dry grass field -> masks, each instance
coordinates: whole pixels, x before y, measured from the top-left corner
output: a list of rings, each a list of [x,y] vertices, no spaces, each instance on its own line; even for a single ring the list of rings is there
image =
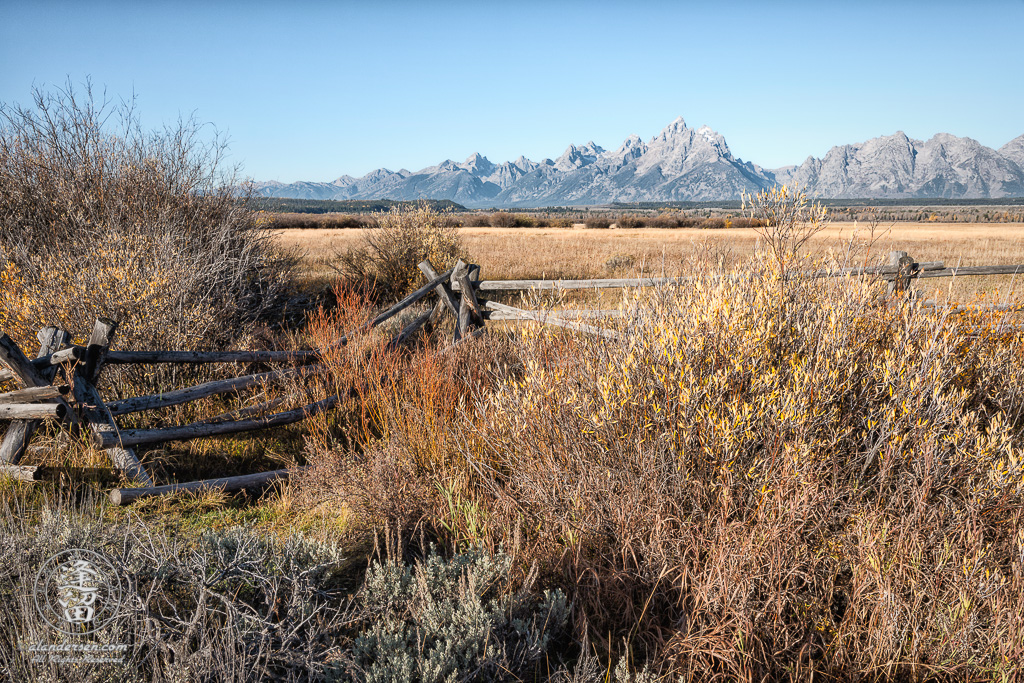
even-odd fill
[[[704,230],[691,228],[669,229],[652,228],[595,230],[583,228],[514,228],[460,227],[463,242],[473,261],[480,265],[483,279],[627,277],[638,272],[675,274],[685,271],[685,262],[707,244],[722,251],[729,263],[740,264],[752,254],[760,238],[755,229]],[[870,227],[864,223],[834,222],[819,233],[809,242],[813,251],[843,254],[854,244],[853,263],[874,262],[892,250],[903,250],[920,261],[943,261],[948,265],[1024,264],[1024,223],[890,223],[875,227],[873,247]],[[301,252],[303,274],[308,278],[319,279],[331,276],[330,264],[341,253],[362,243],[363,229],[289,229],[278,232],[278,243]],[[930,294],[939,288],[959,301],[979,293],[1005,295],[1015,286],[1013,277],[997,277],[930,280],[917,286]]]

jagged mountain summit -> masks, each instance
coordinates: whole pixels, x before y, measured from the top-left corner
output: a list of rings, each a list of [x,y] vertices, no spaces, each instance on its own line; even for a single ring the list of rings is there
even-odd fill
[[[1012,140],[998,150],[1001,155],[1013,161],[1024,170],[1024,135],[1022,135]]]
[[[460,163],[449,160],[418,171],[378,169],[358,179],[345,175],[332,182],[258,183],[255,188],[262,196],[313,199],[448,199],[470,207],[527,207],[604,204],[615,202],[710,201],[733,199],[778,183],[800,184],[815,196],[829,198],[972,198],[1024,196],[1024,134],[995,151],[970,138],[939,134],[926,141],[913,140],[901,132],[857,144],[834,147],[821,159],[810,157],[801,165],[769,170],[735,157],[722,136],[707,126],[692,129],[679,117],[646,143],[634,134],[611,152],[591,142],[569,146],[559,158],[535,162],[523,157],[497,165],[478,153]]]
[[[774,173],[778,182],[795,183],[809,188],[819,196],[837,198],[996,198],[1024,195],[1024,171],[1019,161],[1024,141],[1020,137],[997,152],[970,138],[939,134],[926,141],[913,140],[900,131],[893,135],[876,138],[863,143],[832,148],[823,159],[808,158],[800,167]]]

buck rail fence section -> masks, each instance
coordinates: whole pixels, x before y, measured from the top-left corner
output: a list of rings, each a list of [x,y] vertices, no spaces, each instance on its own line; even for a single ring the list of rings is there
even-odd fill
[[[119,351],[110,349],[118,325],[114,320],[99,318],[84,346],[70,345],[71,333],[53,326],[40,329],[37,357],[30,360],[9,336],[0,333],[0,383],[16,379],[23,388],[0,394],[0,420],[11,421],[0,444],[0,473],[27,481],[37,480],[42,469],[19,464],[42,420],[55,421],[74,436],[87,435],[93,445],[105,451],[112,465],[141,486],[112,489],[109,499],[120,506],[142,498],[182,491],[218,490],[235,491],[288,478],[288,469],[179,483],[157,484],[140,461],[133,447],[248,432],[299,422],[333,408],[341,398],[336,395],[292,410],[272,412],[287,401],[284,397],[183,425],[148,429],[122,429],[115,417],[184,404],[215,395],[232,394],[289,378],[300,378],[324,371],[320,350],[280,351]],[[532,321],[613,339],[624,332],[590,323],[623,314],[617,310],[540,311],[523,309],[483,298],[485,292],[519,290],[573,290],[645,287],[683,283],[690,278],[651,278],[489,281],[480,279],[480,267],[460,261],[451,269],[439,275],[428,261],[418,265],[427,283],[368,322],[364,329],[374,328],[431,295],[437,298],[433,306],[404,326],[388,343],[392,349],[414,338],[422,328],[434,326],[444,314],[454,316],[453,344],[483,334],[487,321]],[[104,402],[97,387],[105,365],[185,363],[286,363],[287,367],[210,382],[156,394]],[[794,273],[794,277],[845,277],[870,275],[887,282],[887,298],[914,296],[910,286],[913,279],[1024,273],[1024,265],[975,266],[948,268],[941,262],[916,262],[904,252],[891,252],[887,266]],[[989,305],[998,310],[1021,309],[1010,305]],[[344,335],[334,345],[346,344],[350,335]],[[935,302],[922,301],[921,306],[936,306]]]

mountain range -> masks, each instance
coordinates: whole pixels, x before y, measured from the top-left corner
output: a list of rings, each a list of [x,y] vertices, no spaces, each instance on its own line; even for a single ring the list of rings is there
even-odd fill
[[[358,179],[345,175],[331,182],[254,183],[259,196],[311,199],[449,199],[469,207],[530,207],[590,205],[617,202],[713,201],[738,199],[743,192],[751,193],[776,184],[796,184],[820,198],[999,198],[1024,196],[1024,134],[995,151],[972,139],[940,133],[925,141],[913,139],[901,132],[860,143],[834,147],[822,158],[808,157],[801,165],[767,169],[733,156],[723,136],[706,126],[692,129],[679,117],[647,142],[633,134],[614,150],[606,150],[592,142],[569,146],[560,157],[536,162],[523,157],[497,165],[478,153],[459,163],[449,160],[417,171],[378,169]]]

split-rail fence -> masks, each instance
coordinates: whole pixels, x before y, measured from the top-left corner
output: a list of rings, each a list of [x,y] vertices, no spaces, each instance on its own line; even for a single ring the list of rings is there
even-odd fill
[[[55,421],[74,436],[87,436],[93,445],[106,451],[113,467],[141,486],[112,489],[110,500],[119,505],[172,492],[217,489],[231,491],[262,486],[288,477],[288,469],[190,482],[157,484],[138,457],[134,447],[242,433],[295,423],[332,409],[341,398],[334,396],[291,410],[272,412],[287,401],[281,398],[184,425],[147,429],[123,429],[115,421],[120,416],[169,407],[322,372],[321,351],[122,351],[110,349],[117,329],[116,321],[100,317],[84,346],[72,345],[69,331],[47,326],[38,333],[39,350],[31,360],[7,334],[0,334],[0,383],[15,379],[24,387],[0,395],[0,420],[11,421],[0,443],[0,472],[26,481],[38,480],[41,469],[19,465],[42,421]],[[454,268],[439,275],[426,260],[419,267],[428,282],[366,324],[372,329],[433,294],[436,304],[403,327],[388,343],[393,347],[402,345],[446,315],[454,316],[454,344],[481,334],[487,321],[533,321],[615,339],[621,332],[585,322],[622,314],[617,310],[537,311],[486,300],[486,292],[525,290],[588,290],[681,284],[689,278],[635,278],[575,280],[480,280],[480,267],[459,261]],[[98,388],[102,369],[111,364],[178,364],[239,363],[254,365],[286,364],[286,367],[224,379],[161,393],[105,402]],[[1024,273],[1024,265],[947,267],[941,262],[916,262],[904,252],[892,252],[885,266],[799,273],[797,277],[834,277],[871,275],[888,282],[888,296],[910,295],[913,279]],[[348,334],[335,343],[346,344]]]

